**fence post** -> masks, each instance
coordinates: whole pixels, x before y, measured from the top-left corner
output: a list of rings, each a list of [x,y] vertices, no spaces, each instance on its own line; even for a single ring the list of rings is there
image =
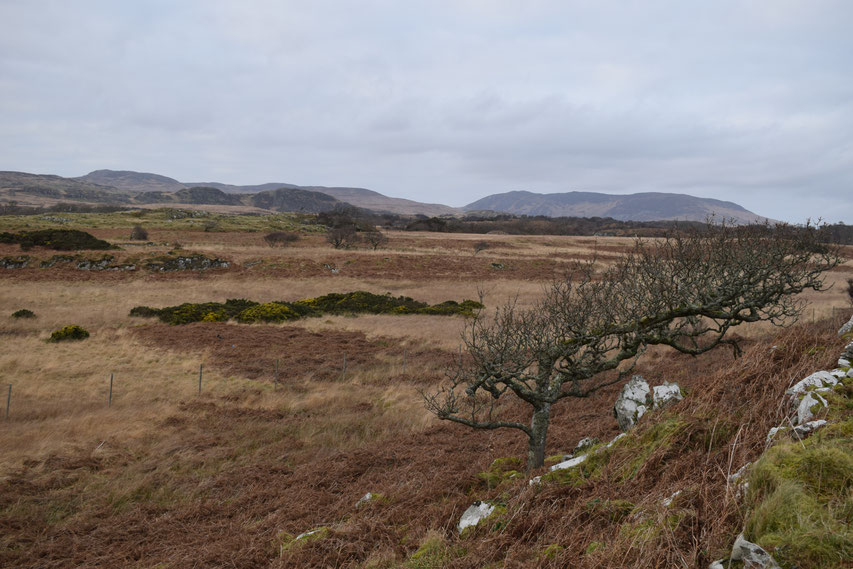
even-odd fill
[[[10,402],[11,398],[12,384],[8,384],[8,388],[7,403],[6,408],[5,419],[8,420],[9,418]]]
[[[201,395],[202,386],[203,368],[203,362],[199,367],[198,389],[198,395]]]
[[[108,407],[111,407],[111,404],[113,389],[114,374],[112,372],[110,375],[109,393],[108,402]]]

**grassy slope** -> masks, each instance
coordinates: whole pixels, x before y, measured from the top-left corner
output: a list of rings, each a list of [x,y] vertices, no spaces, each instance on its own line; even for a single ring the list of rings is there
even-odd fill
[[[441,367],[455,355],[459,319],[373,317],[316,319],[299,326],[308,335],[273,325],[246,328],[233,324],[203,324],[212,330],[161,333],[147,325],[137,330],[126,314],[131,305],[249,296],[261,299],[310,296],[338,289],[371,288],[433,301],[469,294],[474,284],[464,281],[403,282],[378,276],[332,280],[327,277],[280,279],[241,274],[178,280],[143,276],[119,282],[49,280],[5,280],[0,309],[6,314],[27,304],[39,314],[37,321],[9,321],[1,326],[6,349],[0,356],[3,379],[15,383],[13,418],[0,433],[0,565],[22,567],[113,566],[144,567],[224,566],[245,567],[700,567],[725,554],[744,523],[759,541],[779,514],[763,503],[780,485],[792,493],[790,467],[767,475],[742,502],[726,475],[762,454],[767,429],[778,424],[782,393],[791,382],[832,365],[842,344],[834,334],[839,321],[807,324],[772,337],[754,333],[744,356],[735,362],[722,350],[694,360],[650,353],[640,371],[654,383],[676,380],[690,391],[686,400],[667,411],[646,417],[634,433],[577,475],[531,488],[522,478],[480,476],[497,457],[523,456],[523,441],[513,433],[481,433],[434,421],[423,409],[416,392],[441,380]],[[556,409],[548,450],[553,454],[569,451],[582,436],[611,440],[618,431],[609,411],[618,389],[611,388],[588,401],[569,401]],[[271,356],[297,338],[315,342],[299,349],[333,357],[342,341],[369,345],[370,357],[353,362],[346,376],[311,372],[293,363],[276,391],[271,383]],[[473,259],[460,243],[425,239],[378,253],[393,258],[410,254]],[[454,524],[476,498],[499,502],[504,510],[482,526],[458,538]],[[94,333],[80,344],[45,344],[46,329],[76,321]],[[567,249],[514,237],[501,254],[544,258]],[[517,291],[525,303],[539,292],[534,282],[496,280],[488,284],[495,299]],[[238,257],[300,255],[299,250],[269,250],[249,242],[228,252]],[[819,472],[797,495],[821,488],[813,498],[822,506],[830,499]],[[240,352],[240,344],[215,326],[263,344]],[[106,408],[107,376],[113,370],[117,378],[113,407]],[[195,234],[200,248],[213,252],[222,248],[206,234]],[[293,542],[293,536],[317,527],[329,528],[310,541]],[[198,364],[205,361],[204,394],[196,396]],[[355,502],[368,491],[383,496],[356,509]],[[313,244],[303,251],[307,259],[322,252]],[[681,493],[668,508],[661,502],[679,489]],[[843,500],[833,511],[845,515]],[[821,567],[807,558],[802,567]],[[404,349],[408,373],[401,373]]]

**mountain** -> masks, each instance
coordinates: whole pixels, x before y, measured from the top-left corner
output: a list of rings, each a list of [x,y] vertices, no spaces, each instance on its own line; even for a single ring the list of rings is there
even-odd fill
[[[513,191],[505,193],[491,195],[464,206],[464,211],[493,211],[524,215],[540,215],[552,217],[610,217],[618,220],[647,221],[676,220],[703,221],[713,214],[718,219],[731,219],[739,223],[763,222],[764,218],[732,202],[696,197],[690,195],[653,192],[619,195],[590,192],[575,192],[544,194],[522,191]]]
[[[247,202],[258,208],[280,211],[285,211],[311,213],[318,213],[331,210],[341,201],[323,193],[296,188],[280,188],[276,190],[270,190],[254,194],[247,194]]]
[[[109,186],[130,192],[160,191],[169,192],[176,192],[188,186],[172,178],[156,174],[130,171],[97,170],[73,179],[81,182],[97,184],[104,186]]]
[[[360,208],[381,212],[410,215],[420,214],[432,217],[446,215],[458,215],[462,213],[460,209],[438,204],[423,203],[406,199],[389,197],[377,192],[362,188],[340,187],[304,186],[300,188],[326,194]]]
[[[0,196],[10,200],[23,201],[28,198],[36,202],[43,200],[78,201],[93,203],[106,203],[125,204],[131,202],[131,194],[120,190],[116,188],[54,175],[43,175],[10,171],[0,171]]]

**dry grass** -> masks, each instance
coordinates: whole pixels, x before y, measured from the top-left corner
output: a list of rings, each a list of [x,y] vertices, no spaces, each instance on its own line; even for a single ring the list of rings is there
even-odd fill
[[[159,306],[242,297],[259,301],[290,300],[353,290],[409,296],[432,303],[485,296],[490,307],[512,298],[527,306],[537,298],[554,272],[488,273],[489,278],[431,273],[429,268],[393,276],[374,267],[386,259],[457,259],[460,270],[496,259],[533,263],[619,252],[631,240],[485,235],[495,246],[473,257],[472,246],[482,235],[392,234],[387,250],[333,251],[312,236],[289,248],[266,248],[261,235],[152,231],[152,238],[244,262],[261,259],[267,264],[348,262],[363,269],[355,275],[253,273],[251,269],[177,278],[139,274],[108,280],[62,280],[37,271],[4,278],[0,307],[0,385],[13,383],[11,417],[0,432],[0,566],[134,566],[337,567],[398,566],[429,538],[448,547],[447,566],[561,567],[570,562],[586,567],[701,566],[727,542],[742,516],[722,483],[730,458],[735,465],[753,457],[772,418],[759,415],[793,379],[829,361],[830,350],[794,362],[810,345],[834,345],[832,325],[807,326],[771,341],[763,327],[743,331],[753,348],[735,365],[725,352],[690,361],[649,353],[641,371],[653,378],[675,380],[706,394],[684,406],[690,433],[703,433],[710,423],[748,413],[749,427],[711,452],[699,449],[680,458],[660,452],[629,482],[619,481],[616,471],[634,457],[617,455],[611,473],[595,483],[530,490],[523,481],[498,489],[487,489],[476,476],[494,457],[522,454],[521,440],[513,433],[476,433],[438,422],[424,410],[418,391],[429,387],[456,356],[463,319],[421,316],[324,317],[276,327],[223,324],[233,336],[269,333],[272,340],[258,340],[248,363],[232,357],[199,329],[175,327],[160,335],[150,321],[127,317],[133,305]],[[588,401],[570,401],[555,411],[548,452],[569,451],[583,435],[611,438],[617,432],[609,413],[616,386]],[[609,519],[592,516],[583,505],[593,500],[628,499],[655,522],[667,520],[658,500],[685,486],[684,521],[652,537],[620,532]],[[351,360],[345,377],[294,366],[287,381],[273,386],[271,362],[287,348],[274,338],[317,334],[313,357],[337,360],[337,339],[366,347],[364,358]],[[478,497],[506,501],[511,513],[508,524],[479,532],[474,540],[459,540],[453,528],[462,511]],[[846,303],[842,284],[853,272],[851,263],[828,275],[837,285],[825,293],[803,295],[810,305],[802,320],[820,319]],[[299,533],[322,524],[331,526],[330,538],[286,553],[275,542],[279,532]],[[47,344],[49,331],[72,322],[86,327],[93,335],[83,342]],[[384,493],[389,499],[353,514],[353,503],[367,491]],[[792,357],[781,361],[766,356],[771,342],[787,345]],[[13,320],[7,316],[21,307],[36,311],[37,320]],[[592,540],[608,543],[607,552],[584,554]],[[197,396],[198,364],[205,362],[203,395]],[[116,374],[112,407],[107,407],[109,373]],[[750,406],[737,406],[742,393],[750,393]],[[541,553],[554,544],[562,546],[550,557]]]

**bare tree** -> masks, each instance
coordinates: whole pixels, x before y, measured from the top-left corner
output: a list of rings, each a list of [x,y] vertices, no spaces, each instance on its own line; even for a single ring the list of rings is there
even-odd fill
[[[482,251],[490,248],[490,243],[486,241],[480,241],[473,244],[473,255],[475,256]]]
[[[697,355],[727,343],[739,354],[737,342],[726,333],[739,324],[762,321],[782,325],[796,318],[804,306],[794,295],[806,289],[822,290],[822,273],[840,263],[839,250],[818,244],[815,227],[768,226],[732,227],[724,225],[648,242],[637,240],[632,250],[613,265],[598,272],[593,262],[576,265],[573,277],[553,284],[534,306],[522,309],[513,301],[497,309],[491,317],[482,312],[469,322],[463,337],[470,358],[451,372],[450,383],[434,393],[424,395],[427,407],[439,417],[478,429],[514,428],[528,436],[528,470],[543,466],[552,405],[567,397],[583,398],[624,378],[648,345],[664,345],[686,354]],[[519,399],[524,405],[511,405]]]
[[[848,279],[847,282],[847,293],[849,297],[850,303],[853,304],[853,279]]]
[[[354,246],[359,242],[360,238],[355,225],[345,225],[340,227],[330,228],[326,237],[327,242],[332,245],[334,249],[348,249]]]
[[[365,243],[366,243],[375,251],[380,247],[385,245],[388,241],[387,237],[383,232],[379,231],[368,231],[364,232],[362,237]]]

